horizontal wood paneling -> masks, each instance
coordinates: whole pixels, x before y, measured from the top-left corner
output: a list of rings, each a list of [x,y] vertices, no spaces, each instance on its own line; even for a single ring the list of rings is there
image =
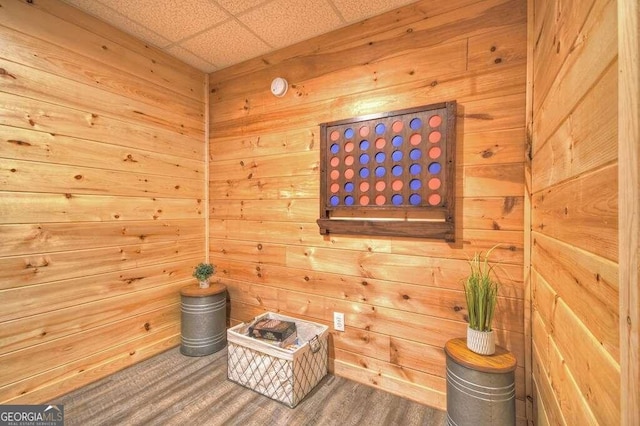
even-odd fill
[[[397,254],[426,256],[438,258],[468,260],[478,251],[486,251],[495,246],[492,259],[500,263],[500,268],[509,263],[518,265],[522,263],[522,244],[518,231],[474,230],[468,230],[463,233],[462,241],[454,246],[444,243],[435,242],[427,248],[418,240],[392,240],[390,244],[365,245],[370,252],[389,252]],[[355,242],[347,239],[337,237],[328,241],[321,238],[315,238],[304,241],[284,236],[272,239],[266,236],[257,244],[251,241],[241,241],[242,233],[235,240],[220,240],[219,230],[214,230],[211,235],[211,250],[223,255],[233,257],[240,253],[250,256],[260,256],[260,262],[266,257],[270,250],[284,251],[282,247],[277,247],[273,244],[300,245],[307,243],[322,248],[345,249],[362,248],[368,241],[362,239]],[[260,222],[246,222],[250,227],[246,232],[251,232],[253,228],[260,228]],[[285,222],[280,230],[286,230],[289,224]],[[521,272],[511,279],[521,279]],[[499,245],[495,244],[495,239],[501,239]],[[351,257],[348,253],[344,256]],[[308,224],[309,228],[314,225]]]
[[[22,224],[48,222],[126,221],[153,220],[193,219],[204,217],[202,199],[181,199],[146,197],[124,197],[81,195],[69,193],[57,194],[22,192],[6,192],[0,191],[0,224],[7,224],[18,223]]]
[[[617,112],[617,70],[615,64],[611,64],[603,76],[549,139],[536,153],[536,160],[533,165],[532,176],[533,174],[532,189],[536,192],[616,160],[617,156],[617,133],[616,128]]]
[[[44,253],[73,250],[135,244],[146,242],[150,243],[183,239],[202,239],[204,231],[204,225],[202,220],[194,219],[177,220],[133,221],[121,222],[113,221],[74,223],[49,223],[0,225],[0,235],[4,243],[0,248],[0,256],[12,256],[33,253]]]
[[[470,37],[468,47],[469,52],[468,61],[468,69],[481,69],[505,62],[526,60],[526,50],[523,51],[522,46],[526,44],[526,28],[519,23],[509,26],[505,26],[494,31],[486,32],[474,37]],[[520,13],[525,11],[522,9],[516,9]],[[487,55],[488,50],[493,55]]]
[[[603,346],[615,359],[619,359],[618,306],[616,297],[618,293],[618,271],[616,263],[598,257],[587,251],[580,250],[571,245],[538,233],[533,233],[533,252],[532,261],[537,264],[536,272],[550,282],[559,283],[554,289]],[[580,298],[572,297],[576,294],[580,294]]]
[[[533,52],[533,87],[531,106],[533,117],[532,147],[531,276],[532,300],[532,366],[538,406],[547,410],[539,418],[552,424],[619,424],[621,419],[620,402],[620,331],[618,253],[618,185],[623,183],[618,181],[617,16],[616,2],[607,0],[589,1],[536,1],[532,14],[535,41]]]
[[[552,341],[548,341],[544,347],[548,346],[547,351],[543,356],[534,341],[533,352],[537,360],[546,359],[544,367],[536,362],[534,367],[537,374],[545,374],[549,372],[539,384],[538,389],[542,397],[549,401],[553,400],[554,391],[559,397],[554,405],[543,406],[545,420],[538,419],[538,424],[598,424],[592,413],[588,408],[570,372]],[[541,335],[545,332],[542,320],[534,316],[535,331],[537,335]],[[554,384],[552,388],[550,383]]]
[[[534,306],[534,315],[540,315],[540,324],[544,326],[546,331],[539,331],[543,337],[547,333],[548,341],[543,365],[547,375],[563,374],[557,368],[566,368],[575,381],[579,395],[573,395],[577,390],[570,387],[559,392],[563,397],[558,399],[561,408],[565,400],[584,400],[586,407],[577,406],[573,409],[591,411],[600,424],[607,424],[607,419],[620,416],[619,363],[601,349],[600,343],[574,314],[543,278],[534,273],[532,282],[535,289],[536,299]],[[559,365],[555,360],[556,356],[562,358]],[[536,305],[546,305],[538,310]],[[534,336],[539,332],[534,327]],[[581,350],[574,350],[577,344]],[[562,395],[565,391],[570,395]]]
[[[570,11],[572,19],[589,11],[586,20],[573,27],[559,27],[555,35],[561,37],[576,38],[564,56],[556,55],[540,60],[539,66],[545,67],[545,72],[534,84],[543,79],[551,79],[549,92],[541,101],[541,105],[534,109],[534,129],[535,135],[533,147],[535,153],[556,130],[578,103],[593,87],[617,56],[617,32],[611,30],[616,28],[617,10],[613,1],[599,1],[595,0],[593,9],[589,10],[590,2],[574,2],[583,12]],[[562,64],[559,73],[548,73],[546,69],[554,63]],[[559,1],[549,8],[554,9]],[[572,29],[579,32],[570,33]],[[546,31],[553,31],[549,27]]]
[[[266,134],[231,136],[227,136],[221,135],[210,139],[209,145],[211,158],[218,162],[224,162],[228,160],[235,160],[238,165],[240,161],[245,162],[246,157],[252,158],[256,156],[280,155],[313,150],[320,142],[319,130],[315,126],[312,128],[303,127],[301,128],[296,127],[280,132],[270,132]],[[233,145],[233,150],[228,149],[230,145]],[[211,108],[218,108],[214,104]]]
[[[177,117],[202,117],[204,112],[190,96],[173,91],[161,89],[155,82],[138,78],[133,78],[128,74],[121,71],[118,67],[118,61],[111,63],[105,63],[90,58],[77,51],[68,49],[66,45],[62,46],[51,43],[48,38],[40,38],[0,25],[0,37],[8,42],[0,45],[0,52],[2,57],[21,64],[27,64],[31,67],[93,87],[106,89],[111,93],[126,96],[130,101],[139,101],[156,105],[169,105]],[[87,18],[86,14],[82,15],[73,8],[55,0],[43,0],[29,7],[39,7],[46,3],[64,7],[67,18],[71,15]],[[145,52],[151,55],[151,48],[144,46]],[[84,63],[82,68],[74,65],[80,62]],[[177,62],[173,61],[172,66],[179,66]],[[91,29],[95,30],[98,26],[92,25]],[[129,40],[129,45],[136,45]],[[148,76],[153,78],[153,72]],[[100,22],[94,19],[93,23]],[[60,51],[64,54],[55,54]],[[150,61],[156,60],[149,57]]]
[[[304,292],[322,295],[325,290],[330,295],[348,300],[360,301],[377,300],[376,304],[383,303],[395,307],[404,307],[410,310],[412,305],[423,297],[419,294],[424,288],[410,286],[426,286],[461,291],[460,281],[466,276],[462,261],[449,262],[446,269],[427,268],[423,276],[412,277],[405,273],[398,277],[385,278],[384,273],[380,278],[370,275],[352,275],[340,267],[326,272],[303,269],[295,269],[262,263],[249,264],[225,259],[216,256],[215,261],[221,265],[221,273],[228,278],[264,284],[265,280],[273,281],[272,286],[294,289],[304,284]],[[515,304],[523,296],[521,276],[517,279],[513,278],[519,271],[517,266],[499,268],[499,278],[502,284],[498,293],[505,298],[513,299]],[[390,290],[385,291],[383,287],[378,289],[386,280]],[[455,305],[448,307],[457,312],[463,310]],[[396,256],[400,260],[404,259]]]
[[[61,77],[4,59],[0,59],[0,65],[11,78],[0,80],[0,90],[16,95],[29,98],[36,98],[46,102],[81,110],[91,109],[96,114],[113,117],[136,124],[145,124],[196,137],[203,137],[202,117],[191,117],[177,113],[173,111],[166,112],[166,106],[135,101],[124,95],[115,94]],[[48,89],[42,91],[43,86]]]
[[[48,254],[35,253],[22,256],[3,257],[0,261],[0,289],[15,288],[82,276],[89,276],[112,271],[120,271],[156,263],[163,263],[169,260],[181,260],[197,258],[197,254],[201,251],[205,239],[184,241],[153,243],[144,243],[127,246],[52,253]]]
[[[86,22],[94,20],[79,11],[59,17],[29,3],[15,0],[4,2],[0,17],[0,25],[28,34],[42,40],[46,40],[55,45],[78,53],[107,65],[117,64],[116,68],[129,74],[133,77],[152,82],[165,90],[173,91],[191,98],[195,105],[202,102],[203,79],[199,72],[158,51],[147,48],[144,43],[123,34],[116,36],[109,35],[120,31],[113,28],[92,26],[85,28]],[[50,8],[61,9],[65,6],[49,0]],[[137,49],[131,49],[130,45],[136,45]],[[121,40],[128,40],[124,45]],[[159,60],[153,60],[158,55]]]
[[[166,306],[168,302],[180,303],[180,288],[191,283],[192,280],[188,277],[183,281],[176,281],[164,286],[155,286],[141,290],[146,294],[138,296],[145,297],[145,304],[140,303],[135,292],[129,290],[125,295],[101,300],[67,308],[59,309],[60,303],[46,307],[52,311],[32,316],[18,321],[8,323],[12,327],[4,327],[0,334],[4,344],[0,352],[5,353],[28,347],[36,341],[40,344],[99,326],[122,316],[123,312],[130,316],[137,315],[146,311],[152,311]]]
[[[247,180],[278,177],[285,176],[294,176],[298,177],[307,175],[316,176],[319,168],[319,159],[316,151],[308,151],[286,154],[254,157],[256,158],[246,157],[241,160],[236,160],[220,161],[216,169],[220,176],[227,176],[229,180],[238,180],[247,179]],[[292,162],[292,166],[284,172],[282,170],[282,163],[285,159]]]
[[[180,328],[178,323],[169,327],[157,330],[153,329],[136,339],[110,346],[107,350],[95,353],[85,358],[61,365],[36,375],[0,388],[0,397],[5,401],[17,404],[26,404],[32,401],[49,401],[55,397],[90,383],[126,367],[155,355],[179,344],[180,340]],[[55,382],[55,386],[47,385]]]
[[[220,101],[227,97],[238,97],[264,90],[260,80],[264,78],[268,81],[273,72],[277,73],[290,68],[291,77],[299,81],[302,77],[311,79],[334,73],[345,68],[343,53],[360,55],[354,62],[364,63],[373,59],[390,56],[397,51],[404,52],[415,47],[423,48],[478,35],[521,22],[526,13],[525,3],[515,5],[507,0],[478,1],[474,0],[456,0],[443,4],[432,2],[418,2],[394,11],[392,19],[386,14],[374,17],[350,27],[317,37],[311,41],[272,52],[264,58],[258,58],[212,74],[210,80],[215,91],[214,101]],[[317,93],[323,97],[332,96],[331,91]],[[246,79],[247,75],[257,76],[256,80]],[[318,67],[320,63],[327,67]],[[420,78],[414,75],[414,81]]]
[[[336,365],[338,369],[340,364],[345,364],[345,366],[358,366],[366,370],[360,373],[366,377],[370,384],[377,386],[383,385],[380,383],[388,380],[396,384],[393,387],[397,393],[403,393],[403,396],[407,397],[413,393],[415,387],[424,388],[423,392],[431,392],[436,391],[444,397],[446,394],[446,380],[442,377],[424,373],[419,370],[414,370],[394,364],[362,356],[352,352],[336,350]],[[421,398],[414,394],[410,399],[417,400],[421,400]]]
[[[463,156],[462,162],[467,165],[471,165],[475,164],[482,165],[491,164],[512,163],[521,161],[524,152],[525,134],[524,128],[516,128],[507,130],[493,131],[489,131],[482,133],[473,133],[465,136]]]
[[[102,116],[92,112],[79,110],[7,93],[3,93],[0,103],[4,113],[0,118],[0,125],[3,125],[91,140],[128,147],[134,147],[146,150],[167,153],[180,157],[185,157],[191,159],[203,159],[203,148],[193,144],[194,138],[164,129],[134,124],[106,116]]]
[[[394,19],[390,20],[387,14],[372,17],[358,24],[358,31],[353,31],[353,28],[345,27],[330,33],[316,37],[313,43],[300,43],[285,49],[276,50],[263,57],[255,58],[229,68],[215,72],[216,81],[223,82],[241,78],[248,74],[266,74],[275,69],[279,70],[287,67],[290,62],[299,66],[293,67],[292,73],[314,72],[319,74],[323,74],[323,69],[310,67],[301,68],[298,64],[312,64],[307,58],[315,53],[324,54],[342,50],[342,46],[349,44],[361,45],[363,39],[387,38],[379,35],[388,31],[409,32],[405,30],[418,24],[424,27],[441,25],[442,21],[451,21],[450,16],[462,8],[473,8],[477,0],[453,0],[446,3],[437,2],[429,3],[416,2],[394,11]],[[249,80],[246,85],[234,85],[230,87],[220,87],[217,91],[237,89],[236,95],[244,88],[251,93],[262,86]],[[339,62],[331,61],[332,65],[337,66]],[[439,40],[435,40],[433,44],[438,44]],[[371,48],[377,45],[373,43]]]
[[[405,97],[407,103],[416,106],[428,104],[430,99],[441,100],[456,99],[460,102],[464,101],[469,102],[469,111],[464,113],[471,131],[482,132],[492,129],[523,127],[522,122],[516,120],[507,112],[509,108],[515,109],[512,114],[524,113],[524,109],[521,105],[524,95],[523,90],[525,67],[523,63],[515,62],[511,64],[507,63],[492,72],[481,71],[456,73],[448,78],[424,81],[420,80],[407,84]],[[284,132],[291,126],[289,117],[299,115],[300,119],[293,124],[298,128],[302,126],[315,126],[323,122],[335,121],[337,117],[346,118],[380,112],[380,105],[384,105],[384,110],[395,110],[402,109],[404,103],[399,103],[396,88],[391,80],[386,86],[375,80],[370,84],[370,95],[381,100],[370,105],[362,102],[362,96],[360,92],[350,95],[334,94],[340,98],[319,100],[317,114],[312,110],[305,110],[299,102],[310,101],[307,96],[301,95],[296,104],[279,107],[261,108],[254,114],[246,114],[253,109],[247,106],[244,98],[239,105],[224,105],[225,108],[244,111],[239,117],[219,123],[215,121],[217,108],[223,107],[212,102],[211,111],[212,138],[233,136],[239,138],[251,133]],[[503,127],[491,126],[496,121]],[[269,81],[263,82],[268,87]]]
[[[57,0],[29,1],[5,0],[0,7],[0,141],[0,297],[4,304],[0,317],[0,403],[42,403],[179,343],[179,288],[192,282],[192,266],[205,258],[204,74]]]
[[[402,317],[406,313],[415,313],[432,317],[424,320],[424,322],[435,322],[442,319],[464,322],[466,318],[466,312],[463,292],[426,286],[393,283],[385,280],[373,279],[358,283],[338,280],[335,276],[317,274],[316,276],[297,279],[310,284],[304,286],[300,295],[295,297],[306,297],[320,307],[325,306],[329,303],[333,306],[340,306],[349,313],[366,317],[366,312],[374,312],[380,321],[380,307],[403,311],[394,313],[389,309],[390,316]],[[268,280],[276,282],[276,287],[265,284],[249,283],[238,281],[235,289],[229,291],[230,296],[245,303],[257,303],[273,309],[278,308],[278,297],[290,297],[297,288],[293,285],[276,281],[282,268],[260,266],[260,275],[264,278],[263,282]],[[508,298],[500,298],[498,303],[501,309],[496,318],[496,328],[522,332],[522,321],[511,322],[512,310],[518,309],[516,303]],[[331,309],[327,308],[320,317],[332,322],[333,315]],[[337,283],[331,286],[331,279]],[[270,293],[274,288],[278,290],[274,293]],[[357,319],[350,321],[355,324]],[[244,265],[248,268],[254,265]]]
[[[317,219],[319,208],[319,201],[315,198],[313,199],[274,200],[269,199],[255,200],[216,200],[216,204],[211,207],[210,216],[220,220],[239,220],[254,221],[271,220],[289,222],[311,222]],[[457,197],[456,203],[463,206],[463,229],[521,231],[522,227],[523,203],[522,197],[505,197],[467,198]]]
[[[521,423],[527,415],[524,411],[524,196],[526,33],[526,1],[491,0],[442,2],[423,0],[375,18],[266,55],[262,60],[248,61],[210,75],[210,257],[218,267],[218,277],[229,289],[232,322],[247,321],[262,311],[274,310],[331,325],[334,311],[345,313],[346,332],[332,332],[331,368],[337,374],[440,408],[446,406],[443,344],[451,338],[465,336],[465,309],[461,282],[468,270],[467,260],[474,252],[502,244],[494,253],[502,283],[497,324],[499,342],[515,352],[518,360],[518,415]],[[320,235],[316,222],[319,209],[319,123],[451,100],[458,101],[458,144],[456,180],[456,199],[461,227],[456,243],[405,238],[383,238],[367,236]],[[267,88],[275,75],[287,78],[291,89],[283,98],[274,98]]]
[[[618,177],[617,162],[606,167],[589,174],[543,190],[533,194],[532,201],[533,212],[532,223],[532,229],[562,240],[611,260],[617,261],[617,252],[618,236],[616,231],[618,227],[618,200],[617,195]]]
[[[19,351],[7,353],[0,358],[2,363],[6,368],[2,369],[0,376],[1,383],[12,383],[29,377],[43,371],[42,365],[60,365],[84,358],[98,351],[102,348],[107,348],[122,342],[140,337],[153,327],[160,329],[179,323],[180,316],[179,305],[169,304],[157,310],[134,316],[89,330],[71,335]],[[25,355],[30,358],[30,362],[24,362]]]
[[[5,126],[0,126],[0,143],[2,147],[0,157],[10,159],[33,161],[63,165],[80,166],[92,164],[95,169],[115,170],[125,172],[150,174],[202,180],[204,173],[202,161],[170,155],[163,152],[146,151],[134,146],[127,147],[107,144],[61,135]]]
[[[536,1],[535,8],[535,34],[530,35],[535,39],[535,47],[532,60],[534,71],[534,77],[537,96],[533,100],[533,109],[538,110],[560,70],[564,60],[570,55],[575,48],[580,46],[584,39],[585,34],[581,34],[581,28],[584,23],[589,12],[595,2],[594,0],[571,0],[560,2],[550,2]]]
[[[506,164],[495,165],[491,167],[475,165],[464,168],[464,194],[471,197],[490,196],[519,197],[522,193],[524,169],[523,164],[514,163]]]
[[[162,196],[172,198],[197,198],[201,195],[202,189],[201,180],[172,177],[173,178],[138,173],[134,175],[124,172],[73,166],[47,164],[30,161],[0,159],[0,183],[6,191],[18,192],[24,189],[32,190],[37,187],[40,192],[66,194],[66,193],[81,194],[127,196]],[[127,185],[120,184],[127,181]]]
[[[144,290],[153,290],[154,287],[166,285],[176,281],[184,282],[191,277],[189,261],[179,261],[170,263],[148,266],[142,266],[137,268],[108,273],[95,277],[76,277],[49,283],[45,286],[27,286],[5,289],[1,292],[4,302],[4,309],[0,318],[8,321],[26,317],[25,321],[30,321],[28,317],[61,309],[70,308],[80,304],[86,304],[96,300],[106,299]],[[142,292],[137,295],[142,297]]]

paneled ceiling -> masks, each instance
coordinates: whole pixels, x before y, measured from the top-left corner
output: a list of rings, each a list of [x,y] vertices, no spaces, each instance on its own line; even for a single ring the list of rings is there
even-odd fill
[[[132,35],[205,72],[212,72],[331,31],[416,1],[412,0],[63,0],[68,3]]]

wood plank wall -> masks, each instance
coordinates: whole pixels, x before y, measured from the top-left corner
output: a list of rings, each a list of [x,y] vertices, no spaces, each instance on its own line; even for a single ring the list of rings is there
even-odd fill
[[[619,186],[619,239],[620,327],[621,425],[628,426],[640,424],[640,5],[637,0],[618,0],[618,53],[619,57],[618,104],[618,128],[619,182],[626,183]]]
[[[617,8],[614,0],[588,0],[552,1],[536,0],[532,9],[533,31],[528,37],[535,42],[533,53],[533,87],[532,234],[532,292],[533,378],[537,392],[538,424],[591,424],[614,425],[620,423],[620,368],[618,288],[618,192],[617,121],[618,117],[617,78]]]
[[[180,329],[179,288],[192,282],[192,266],[205,257],[205,230],[204,83],[206,75],[56,0],[38,0],[31,4],[16,0],[0,0],[0,305],[0,403],[41,403],[178,344]]]
[[[467,257],[500,243],[493,259],[502,263],[499,273],[503,282],[497,319],[498,341],[517,355],[517,410],[520,422],[525,422],[523,256],[526,48],[526,0],[425,0],[210,75],[210,257],[219,267],[218,279],[229,287],[232,322],[248,321],[267,309],[331,325],[334,311],[345,313],[346,332],[331,332],[331,365],[335,373],[444,410],[446,403],[444,342],[466,334],[465,309],[461,281],[468,270]],[[457,195],[460,229],[457,244],[418,239],[336,235],[320,236],[316,222],[319,210],[319,123],[439,102],[455,100],[459,101]],[[292,87],[284,98],[274,98],[269,89],[272,78],[285,76]]]

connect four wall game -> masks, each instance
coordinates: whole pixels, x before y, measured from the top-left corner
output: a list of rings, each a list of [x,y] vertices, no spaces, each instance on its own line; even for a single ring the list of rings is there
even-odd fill
[[[423,237],[454,241],[455,169],[455,130],[456,102],[443,103],[321,124],[321,146],[320,217],[318,221],[321,234],[336,233]]]

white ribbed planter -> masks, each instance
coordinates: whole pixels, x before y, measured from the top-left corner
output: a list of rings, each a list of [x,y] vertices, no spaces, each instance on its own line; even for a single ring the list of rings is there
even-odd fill
[[[479,354],[484,355],[491,355],[495,353],[495,335],[493,331],[479,331],[468,327],[467,330],[467,347],[472,351]]]
[[[199,281],[199,288],[209,288],[210,286],[210,279],[205,279],[207,280]]]

